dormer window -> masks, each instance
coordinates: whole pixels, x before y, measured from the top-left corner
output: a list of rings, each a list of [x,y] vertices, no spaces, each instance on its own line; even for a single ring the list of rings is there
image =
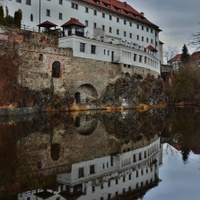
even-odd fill
[[[115,6],[116,11],[120,12],[122,10],[120,8],[116,7]]]
[[[104,3],[104,5],[108,8],[110,8],[110,4]]]

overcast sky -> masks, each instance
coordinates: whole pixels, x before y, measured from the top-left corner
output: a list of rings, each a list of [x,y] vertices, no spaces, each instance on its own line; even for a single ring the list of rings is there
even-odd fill
[[[180,53],[184,44],[188,45],[190,38],[192,34],[200,31],[200,11],[199,13],[200,5],[200,0],[126,0],[129,4],[139,12],[144,12],[146,18],[150,20],[153,23],[159,26],[162,31],[160,33],[160,39],[164,44],[164,48],[168,48],[168,46],[177,47]],[[189,45],[188,48],[190,54],[194,51]]]

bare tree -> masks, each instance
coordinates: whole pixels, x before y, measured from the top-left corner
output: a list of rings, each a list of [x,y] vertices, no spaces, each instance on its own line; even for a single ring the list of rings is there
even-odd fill
[[[193,33],[190,38],[189,46],[190,46],[196,49],[197,50],[199,50],[200,48],[200,32],[196,32],[198,33]]]
[[[164,63],[167,63],[168,59],[169,60],[178,54],[179,51],[178,51],[177,47],[168,46],[167,48],[164,48],[163,53]]]

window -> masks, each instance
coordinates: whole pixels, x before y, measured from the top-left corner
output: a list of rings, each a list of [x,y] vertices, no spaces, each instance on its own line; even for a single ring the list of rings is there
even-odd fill
[[[112,16],[110,14],[109,16],[109,20],[112,20]]]
[[[85,26],[88,26],[88,22],[89,21],[85,20]]]
[[[30,17],[30,21],[33,22],[33,14],[31,14]]]
[[[31,0],[26,0],[26,5],[31,5]]]
[[[102,30],[105,31],[105,25],[102,25]]]
[[[126,31],[124,31],[124,37],[126,37]]]
[[[90,174],[94,174],[95,172],[95,165],[90,165]]]
[[[102,13],[102,18],[105,18],[105,13]]]
[[[137,24],[137,29],[139,29],[139,24]]]
[[[132,38],[132,33],[130,33],[130,38]]]
[[[132,22],[130,22],[130,26],[132,27]]]
[[[144,37],[142,35],[142,41],[144,41]]]
[[[79,10],[78,9],[78,4],[75,3],[71,3],[71,8]]]
[[[153,44],[153,39],[151,39],[151,44]]]
[[[85,43],[80,43],[80,52],[85,52]]]
[[[85,12],[88,13],[89,13],[89,11],[88,7],[85,7]]]
[[[118,24],[119,22],[119,18],[117,16],[116,20]]]
[[[59,4],[62,5],[63,4],[63,0],[59,0]]]
[[[143,29],[141,30],[144,30],[144,26],[140,27]]]
[[[149,28],[147,26],[146,29],[147,33],[149,30]]]
[[[97,11],[95,9],[94,11],[94,15],[97,15]]]
[[[142,55],[140,55],[139,58],[139,62],[142,62]],[[142,158],[142,156],[140,152],[139,154],[139,160],[143,159]]]
[[[108,182],[108,187],[112,186],[111,185],[111,182],[109,180]]]
[[[39,54],[39,58],[38,59],[39,61],[43,61],[43,54]]]
[[[126,25],[126,20],[124,20],[124,25]]]
[[[112,33],[112,27],[109,27],[109,32]]]
[[[79,178],[84,177],[84,168],[82,167],[83,168],[79,168],[78,171],[78,176]]]
[[[91,45],[91,54],[95,54],[96,52],[96,46],[95,45]]]
[[[97,24],[95,22],[93,27],[96,28],[97,26]]]
[[[63,19],[62,14],[63,13],[59,13],[59,19],[62,20]]]
[[[21,0],[16,0],[17,3],[21,3]]]
[[[51,13],[49,9],[46,9],[46,16],[50,17],[51,15]]]
[[[133,154],[133,162],[136,162],[136,156],[137,155]],[[136,61],[136,54],[134,54],[134,61]]]
[[[137,35],[137,40],[139,40],[139,35]]]
[[[147,44],[149,41],[149,39],[147,37],[146,40]]]
[[[119,35],[119,29],[117,29],[116,32],[117,35]]]

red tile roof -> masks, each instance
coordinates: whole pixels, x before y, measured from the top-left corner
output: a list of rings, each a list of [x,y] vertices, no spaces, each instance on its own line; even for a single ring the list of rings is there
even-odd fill
[[[140,13],[133,8],[127,3],[125,2],[121,2],[117,0],[83,0],[83,1],[108,10],[112,11],[116,13],[121,14],[136,20],[145,24],[147,24],[156,28],[159,29],[159,27],[151,22],[147,19],[144,17],[143,13]]]
[[[49,21],[45,21],[41,23],[36,26],[45,27],[53,27],[57,26],[57,25]]]
[[[146,48],[152,51],[158,51],[151,45],[150,45]]]
[[[200,51],[196,51],[198,52],[194,52],[191,56],[192,59],[200,59]]]
[[[71,19],[62,25],[60,26],[63,27],[67,27],[71,25],[76,25],[82,27],[87,27],[85,25],[78,21],[80,20],[73,18],[71,18]]]
[[[178,54],[169,60],[167,61],[170,62],[181,61],[181,54]]]

